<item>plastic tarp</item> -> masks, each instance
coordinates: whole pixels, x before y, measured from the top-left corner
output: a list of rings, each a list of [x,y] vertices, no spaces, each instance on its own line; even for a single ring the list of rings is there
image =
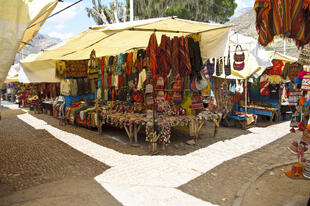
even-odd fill
[[[232,75],[226,76],[223,74],[220,76],[215,76],[217,77],[231,79],[247,79],[250,77],[258,78],[268,67],[272,66],[271,58],[266,50],[253,38],[249,37],[236,33],[231,32],[229,39],[229,43],[226,48],[225,53],[227,57],[228,51],[229,46],[230,48],[231,65],[232,71]],[[233,58],[237,44],[241,44],[245,57],[245,65],[243,70],[239,71],[233,69],[233,65],[234,61]]]
[[[21,50],[37,33],[40,28],[44,23],[42,20],[49,16],[53,10],[56,6],[58,1],[54,0],[0,0],[0,23],[1,27],[0,34],[0,85],[4,82],[10,68],[14,61],[17,51]]]
[[[195,33],[201,33],[201,52],[203,60],[205,60],[209,57],[216,56],[216,57],[223,56],[227,42],[231,26],[216,24],[210,24],[185,20],[168,17],[166,18],[158,18],[122,23],[93,27],[67,40],[67,41],[54,46],[47,50],[28,57],[21,61],[24,68],[36,73],[41,70],[43,70],[50,74],[55,73],[56,60],[74,60],[89,59],[90,52],[94,49],[96,52],[97,57],[103,56],[116,55],[120,53],[128,51],[135,48],[145,48],[147,47],[150,35],[154,32],[157,36],[158,43],[160,43],[161,37],[164,34],[171,37],[176,36],[183,36]],[[42,77],[42,81],[50,77]]]

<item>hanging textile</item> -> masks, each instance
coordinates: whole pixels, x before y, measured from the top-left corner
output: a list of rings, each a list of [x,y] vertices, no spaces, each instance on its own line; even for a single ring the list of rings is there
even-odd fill
[[[172,49],[169,47],[168,48],[168,43],[170,43],[170,38],[165,35],[162,35],[161,42],[159,48],[159,55],[158,68],[158,72],[161,74],[168,74],[168,73],[170,69],[170,62],[168,58],[168,49]]]
[[[127,75],[128,75],[132,72],[133,60],[133,52],[131,52],[127,55],[126,70]]]
[[[181,77],[183,77],[189,74],[190,74],[191,70],[191,66],[189,53],[188,48],[188,42],[184,37],[180,37],[179,40],[179,72]]]
[[[155,33],[153,33],[150,37],[146,53],[148,55],[150,59],[150,68],[153,74],[153,76],[155,76],[157,71],[157,56],[159,49],[158,50],[158,45]]]
[[[146,67],[146,59],[147,59],[146,55],[146,51],[143,49],[139,49],[141,50],[138,50],[137,54],[137,58],[135,64],[135,66],[138,70],[138,72],[141,72],[144,67]]]
[[[256,27],[258,34],[258,40],[263,46],[267,46],[273,40],[274,36],[281,35],[285,38],[290,38],[295,40],[297,47],[302,47],[310,42],[310,25],[309,10],[308,5],[309,0],[256,0],[254,6],[256,13]]]
[[[267,74],[263,74],[260,79],[260,94],[263,96],[268,96],[269,94],[269,87],[270,83],[269,76]]]
[[[178,37],[174,37],[172,41],[172,58],[171,56],[172,68],[173,74],[175,75],[179,74],[179,62],[178,58],[179,48],[179,44]]]

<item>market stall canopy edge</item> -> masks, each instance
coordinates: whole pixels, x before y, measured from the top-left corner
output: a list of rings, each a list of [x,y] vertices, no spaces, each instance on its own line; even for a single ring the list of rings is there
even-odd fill
[[[209,57],[219,56],[223,56],[228,36],[231,26],[216,24],[210,24],[179,19],[177,18],[168,17],[166,18],[160,18],[121,23],[104,26],[91,28],[66,41],[36,55],[33,55],[21,61],[22,65],[30,71],[45,70],[55,69],[55,64],[56,60],[76,60],[89,59],[90,52],[95,49],[97,57],[104,56],[115,55],[136,48],[146,48],[151,34],[155,32],[159,44],[162,35],[164,34],[171,37],[176,36],[183,36],[194,33],[201,33],[201,54],[204,61]]]
[[[0,63],[0,84],[4,81],[10,68],[14,61],[15,56],[17,51],[21,50],[36,34],[40,28],[44,23],[44,19],[49,16],[56,6],[58,1],[54,0],[9,0],[11,1],[4,0],[0,0],[0,23],[2,26],[0,33],[0,57],[2,60]]]

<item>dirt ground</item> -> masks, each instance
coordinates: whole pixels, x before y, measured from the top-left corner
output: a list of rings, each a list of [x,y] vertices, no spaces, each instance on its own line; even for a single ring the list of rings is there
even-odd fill
[[[245,206],[251,205],[252,206],[273,206],[277,205],[294,206],[306,206],[308,201],[310,197],[310,179],[299,180],[288,178],[283,172],[291,169],[291,165],[288,166],[278,167],[270,171],[266,171],[258,180],[251,185],[245,194],[242,205]]]

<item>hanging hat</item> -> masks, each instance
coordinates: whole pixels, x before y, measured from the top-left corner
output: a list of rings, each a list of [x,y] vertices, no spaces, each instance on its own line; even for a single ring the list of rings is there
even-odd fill
[[[149,84],[147,84],[145,90],[146,95],[148,93],[153,93],[153,85]]]
[[[157,82],[156,86],[162,86],[163,88],[164,84],[164,79],[161,75],[157,80]]]
[[[302,65],[310,65],[310,47],[309,45],[305,45],[300,54],[298,59],[298,63]]]

